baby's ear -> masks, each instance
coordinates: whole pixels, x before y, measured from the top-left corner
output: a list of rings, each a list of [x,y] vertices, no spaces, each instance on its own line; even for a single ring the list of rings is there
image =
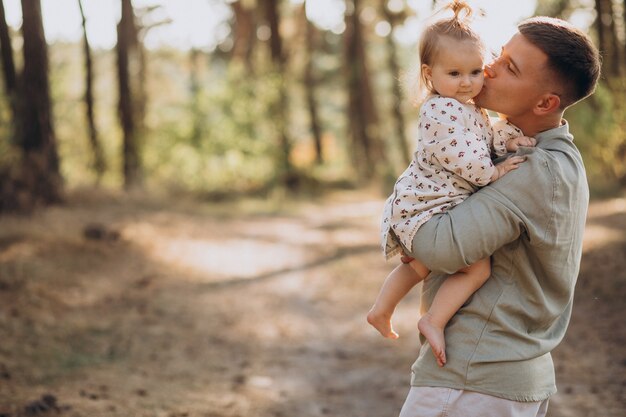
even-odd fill
[[[430,80],[432,76],[432,70],[430,66],[426,64],[422,64],[421,68],[422,72],[422,73],[426,79]]]

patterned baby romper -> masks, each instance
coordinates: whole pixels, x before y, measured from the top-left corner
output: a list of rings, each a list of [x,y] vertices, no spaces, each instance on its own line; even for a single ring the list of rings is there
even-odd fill
[[[382,219],[382,247],[387,260],[403,250],[397,239],[411,252],[412,240],[419,227],[433,216],[457,205],[480,187],[488,184],[495,168],[490,155],[502,156],[506,154],[506,140],[523,135],[519,129],[505,121],[497,121],[492,128],[487,112],[473,104],[463,104],[454,99],[433,95],[425,101],[420,110],[419,135],[418,146],[411,163],[394,185],[394,191],[386,201]]]

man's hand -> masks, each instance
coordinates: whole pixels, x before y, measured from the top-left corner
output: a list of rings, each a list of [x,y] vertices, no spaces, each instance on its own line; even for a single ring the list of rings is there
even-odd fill
[[[512,152],[516,152],[520,146],[525,147],[534,147],[536,144],[536,140],[532,137],[521,136],[507,140],[506,147],[507,151]]]
[[[512,156],[495,166],[494,174],[492,174],[491,181],[492,182],[496,180],[512,170],[517,169],[519,165],[526,160],[526,157],[518,156]]]

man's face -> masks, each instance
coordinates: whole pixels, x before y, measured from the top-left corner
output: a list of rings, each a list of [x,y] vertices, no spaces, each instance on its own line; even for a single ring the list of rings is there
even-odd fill
[[[548,58],[546,54],[527,40],[523,35],[517,32],[502,49],[501,55],[485,68],[485,79],[483,89],[475,99],[477,105],[497,112],[511,118],[518,118],[531,115],[534,107],[539,102],[542,95],[549,91],[548,82],[548,74],[546,69]]]

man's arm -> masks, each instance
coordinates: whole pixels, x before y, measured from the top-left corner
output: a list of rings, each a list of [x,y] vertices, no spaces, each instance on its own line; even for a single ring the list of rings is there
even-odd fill
[[[550,201],[551,195],[550,175],[540,162],[540,158],[530,157],[515,171],[511,172],[492,184],[479,190],[462,203],[445,213],[437,215],[420,227],[414,238],[412,256],[422,262],[432,271],[451,274],[481,259],[492,255],[497,249],[519,238],[529,225],[528,215],[532,214],[532,219],[543,219],[547,222],[550,217],[546,203]],[[530,227],[543,227],[532,223]]]

